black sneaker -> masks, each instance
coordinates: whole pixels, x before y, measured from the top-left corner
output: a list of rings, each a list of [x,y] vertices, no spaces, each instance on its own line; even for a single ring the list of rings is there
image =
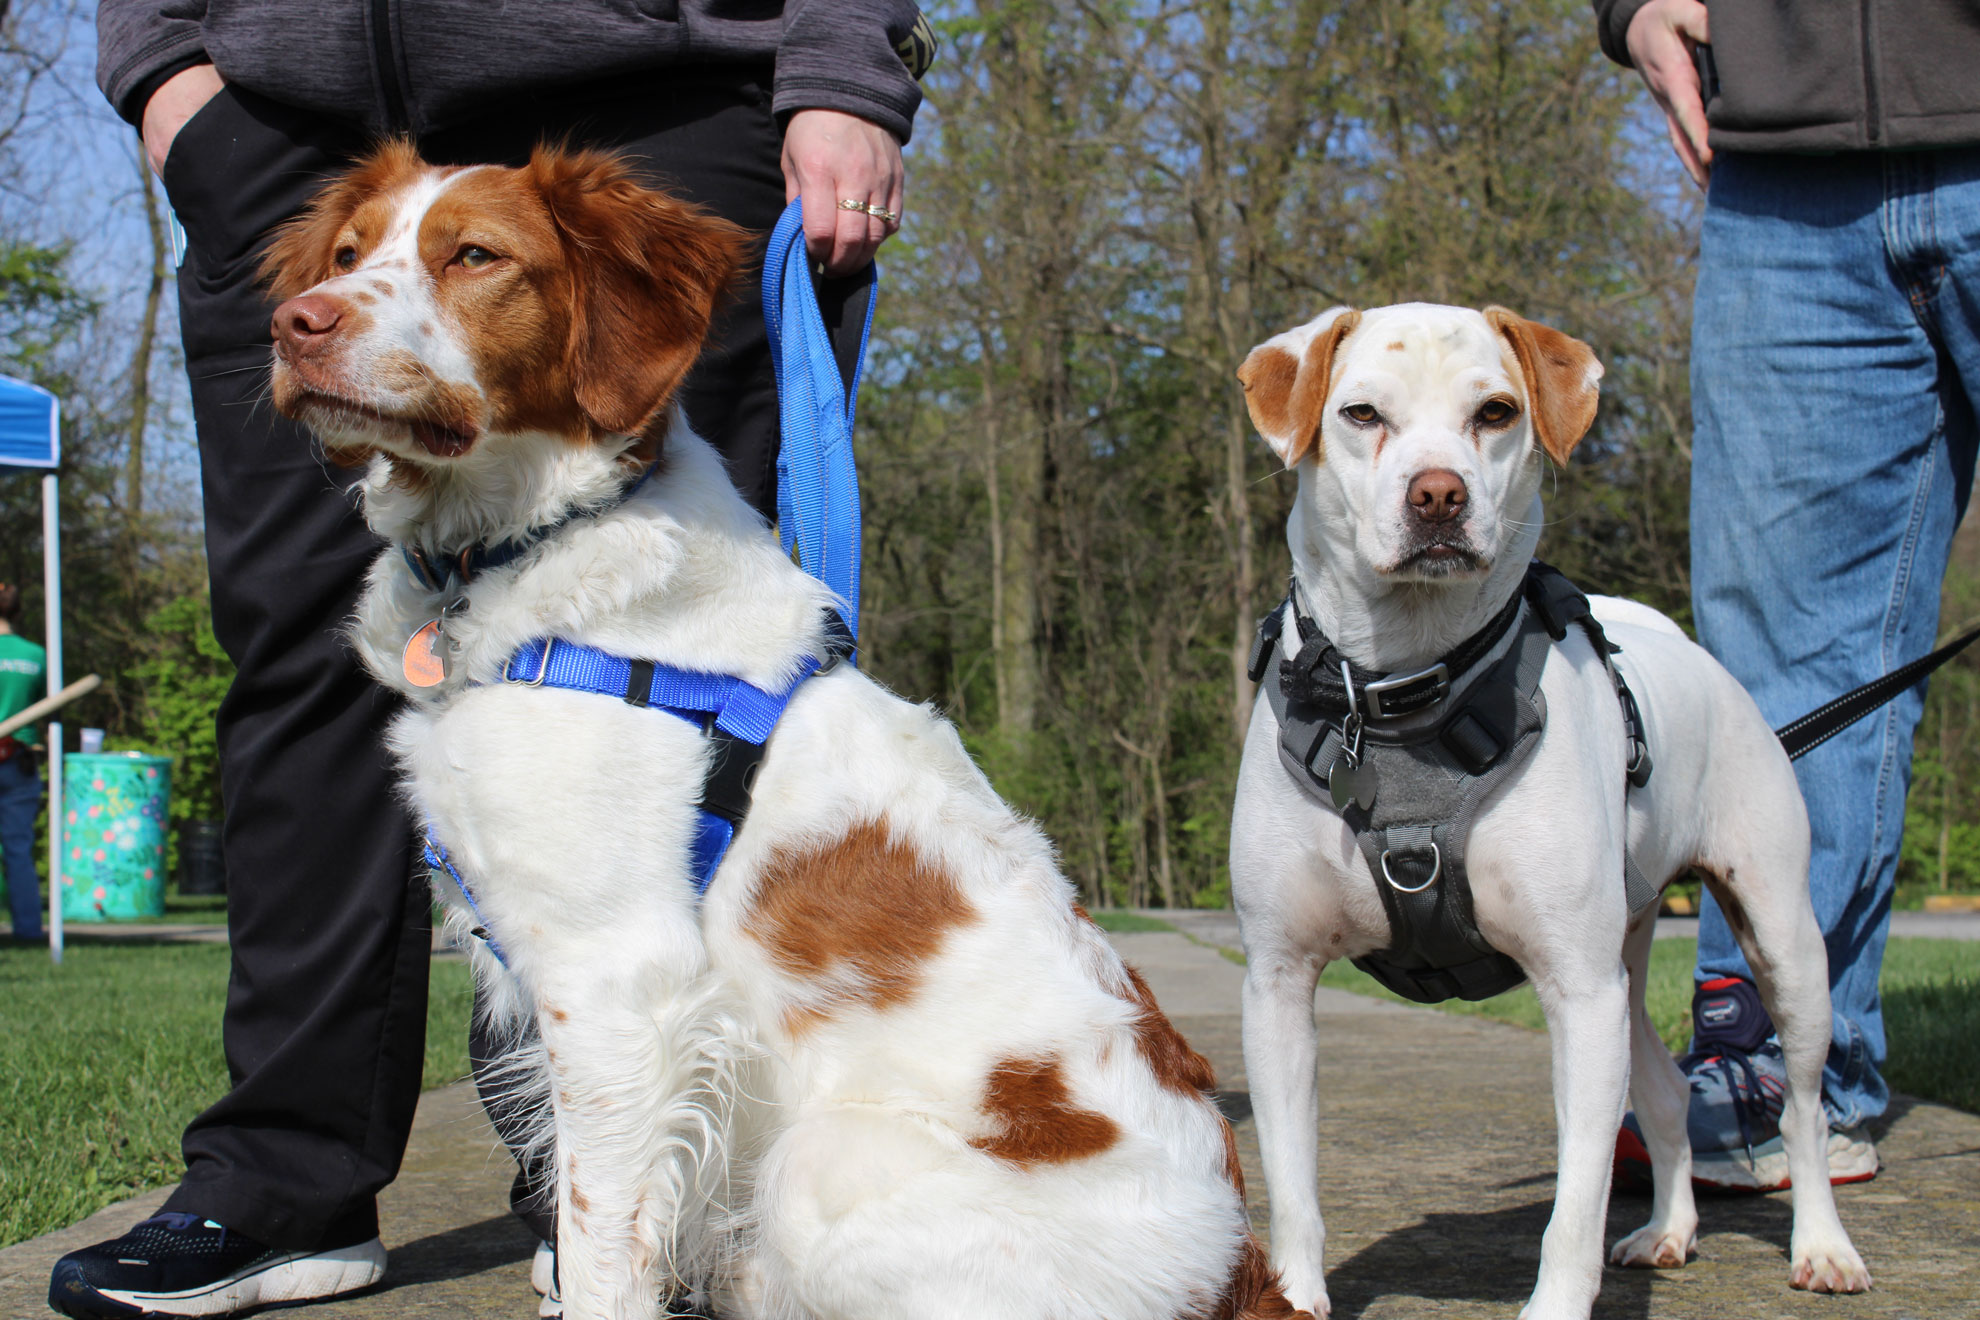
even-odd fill
[[[387,1255],[379,1239],[317,1252],[277,1250],[190,1213],[165,1212],[141,1222],[121,1237],[67,1254],[55,1264],[48,1303],[56,1312],[80,1320],[127,1320],[138,1317],[228,1316],[263,1307],[313,1301],[372,1286],[383,1277]]]

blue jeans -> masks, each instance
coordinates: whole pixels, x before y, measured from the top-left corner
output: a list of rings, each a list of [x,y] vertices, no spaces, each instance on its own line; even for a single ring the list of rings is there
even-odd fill
[[[1699,639],[1742,681],[1775,727],[1931,649],[1938,625],[1940,584],[1973,478],[1980,379],[1980,147],[1932,152],[1806,157],[1722,154],[1713,167],[1695,300],[1693,338],[1692,576]],[[1796,763],[1812,829],[1811,895],[1827,947],[1835,1018],[1823,1089],[1832,1122],[1846,1126],[1880,1115],[1888,1103],[1879,980],[1904,820],[1914,730],[1923,711],[1923,691],[1912,690]],[[1751,976],[1719,908],[1707,898],[1701,920],[1696,977]]]
[[[0,865],[4,867],[14,937],[40,940],[44,936],[39,886],[34,857],[35,827],[42,799],[42,782],[36,757],[18,753],[0,765]]]

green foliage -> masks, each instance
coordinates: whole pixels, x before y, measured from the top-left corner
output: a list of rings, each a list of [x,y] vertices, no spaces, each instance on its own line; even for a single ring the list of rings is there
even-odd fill
[[[214,717],[236,670],[213,634],[209,601],[203,592],[173,600],[145,620],[151,651],[130,671],[143,693],[135,737],[125,740],[127,748],[174,758],[171,811],[173,822],[219,819],[223,815]]]
[[[99,304],[74,285],[67,270],[68,246],[49,247],[17,240],[0,239],[0,362],[8,373],[26,377],[60,394],[73,382],[57,359],[61,348],[74,339],[89,317],[99,309]]]
[[[1898,903],[1914,907],[1928,894],[1947,891],[1980,892],[1980,675],[1968,653],[1931,677],[1923,716],[1914,737],[1911,786],[1908,794],[1898,876]],[[1957,538],[1941,593],[1941,632],[1963,631],[1980,619],[1980,539],[1966,533]]]
[[[0,1001],[7,1004],[7,1030],[0,1034],[0,1247],[52,1230],[145,1189],[174,1182],[180,1173],[179,1139],[185,1123],[225,1091],[228,1081],[219,1032],[230,957],[223,944],[166,945],[79,943],[69,946],[63,966],[53,967],[43,950],[0,947]],[[469,971],[463,961],[434,962],[427,1025],[426,1086],[444,1085],[465,1075]]]

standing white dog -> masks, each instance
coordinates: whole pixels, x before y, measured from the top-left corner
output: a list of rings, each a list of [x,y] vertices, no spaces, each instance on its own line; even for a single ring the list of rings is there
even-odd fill
[[[1539,493],[1546,458],[1563,465],[1594,419],[1601,368],[1586,344],[1510,313],[1413,304],[1362,312],[1339,307],[1254,349],[1241,371],[1253,422],[1300,483],[1289,525],[1295,594],[1274,623],[1286,663],[1269,665],[1247,739],[1236,801],[1230,865],[1245,950],[1244,1043],[1272,1207],[1272,1253],[1293,1302],[1324,1316],[1323,1227],[1317,1194],[1315,981],[1332,959],[1375,956],[1422,963],[1390,947],[1395,913],[1427,929],[1431,902],[1461,914],[1442,947],[1476,959],[1442,984],[1441,998],[1507,954],[1533,983],[1551,1027],[1559,1146],[1556,1200],[1526,1317],[1587,1317],[1599,1287],[1611,1156],[1628,1089],[1655,1165],[1651,1221],[1614,1246],[1613,1262],[1679,1267],[1696,1242],[1684,1080],[1645,1019],[1643,989],[1654,922],[1645,900],[1688,866],[1703,872],[1741,942],[1782,1041],[1790,1083],[1781,1126],[1793,1174],[1792,1286],[1820,1291],[1862,1291],[1870,1278],[1838,1219],[1828,1176],[1819,1081],[1830,1032],[1825,950],[1807,896],[1807,818],[1787,757],[1744,690],[1667,619],[1633,602],[1597,598],[1593,628],[1544,619],[1548,578],[1526,579],[1542,526]],[[1407,818],[1410,797],[1462,803],[1463,822],[1365,832],[1383,816]],[[1432,772],[1373,748],[1435,745]],[[1501,765],[1493,780],[1469,780],[1450,767],[1471,757]],[[1634,704],[1592,639],[1605,629]],[[1297,721],[1332,699],[1354,719]],[[1489,711],[1467,694],[1500,683]],[[1636,874],[1634,915],[1625,896],[1625,861]],[[1524,662],[1528,692],[1505,680]]]
[[[540,1084],[556,1186],[562,1301],[569,1320],[646,1320],[670,1290],[693,1290],[732,1320],[1292,1320],[1246,1221],[1232,1133],[1211,1102],[1209,1072],[1075,903],[1044,836],[996,797],[947,722],[843,665],[797,686],[753,781],[754,805],[702,898],[694,864],[717,728],[798,681],[825,651],[830,594],[791,562],[672,403],[744,247],[739,230],[638,184],[613,157],[539,150],[526,168],[436,169],[394,143],[330,186],[272,246],[276,406],[309,424],[333,456],[366,463],[364,515],[393,546],[374,565],[352,635],[367,668],[408,700],[390,735],[411,803],[463,883],[439,885],[457,928],[477,927],[476,975],[519,1041],[517,1066]],[[735,679],[719,722],[670,713],[655,666]],[[616,673],[618,697],[556,687],[551,640]]]

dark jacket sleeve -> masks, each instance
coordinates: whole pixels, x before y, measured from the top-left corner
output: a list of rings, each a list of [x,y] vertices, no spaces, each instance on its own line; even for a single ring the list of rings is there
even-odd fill
[[[140,123],[145,104],[159,85],[181,70],[207,61],[200,24],[206,9],[205,0],[100,0],[97,12],[98,50],[97,83],[119,115],[135,126]]]
[[[916,80],[932,54],[932,37],[913,0],[786,0],[784,29],[776,60],[773,108],[780,117],[807,108],[834,109],[878,123],[906,143],[921,96]]]
[[[1625,67],[1634,67],[1626,46],[1627,31],[1637,12],[1646,4],[1648,0],[1592,0],[1598,23],[1598,37],[1602,51],[1613,61]]]

